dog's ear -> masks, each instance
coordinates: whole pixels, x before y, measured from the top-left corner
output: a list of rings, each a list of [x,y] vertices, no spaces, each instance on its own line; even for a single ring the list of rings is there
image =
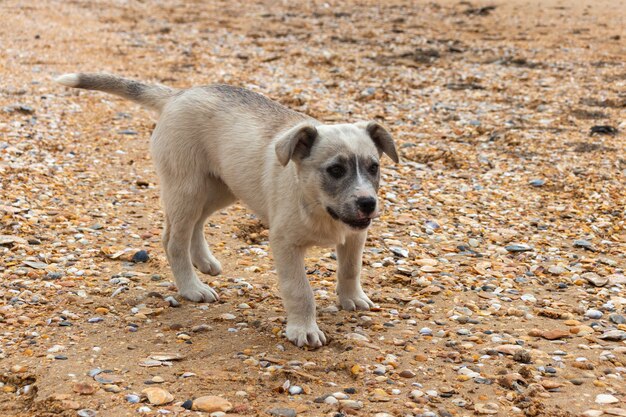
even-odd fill
[[[380,153],[384,153],[390,157],[394,162],[399,163],[399,157],[393,140],[390,134],[379,124],[375,122],[358,122],[358,126],[365,129],[377,147]]]
[[[286,166],[291,159],[300,160],[308,156],[315,141],[318,136],[318,132],[314,125],[309,122],[303,122],[290,129],[281,135],[276,142],[275,146],[275,150],[278,160],[282,166]]]

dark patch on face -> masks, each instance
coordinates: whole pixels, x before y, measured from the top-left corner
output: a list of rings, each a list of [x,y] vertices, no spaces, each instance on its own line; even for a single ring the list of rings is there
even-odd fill
[[[336,158],[331,162],[321,167],[322,171],[322,188],[325,193],[330,196],[335,197],[346,193],[347,190],[352,186],[356,179],[356,169],[355,160],[341,156]],[[340,178],[336,178],[328,171],[334,167],[341,167],[345,170],[345,174]]]
[[[370,182],[376,191],[379,189],[379,169],[372,170],[373,165],[378,166],[378,161],[369,157],[358,157],[358,172],[357,171],[357,160],[353,155],[350,159],[344,156],[340,156],[321,167],[322,173],[322,188],[327,195],[334,197],[344,194],[356,186],[357,177],[359,172],[363,179]],[[345,173],[341,178],[334,178],[328,171],[330,167],[339,166],[344,167]]]
[[[339,217],[337,213],[332,208],[328,207],[326,209],[327,211],[333,219],[338,220],[339,220]]]

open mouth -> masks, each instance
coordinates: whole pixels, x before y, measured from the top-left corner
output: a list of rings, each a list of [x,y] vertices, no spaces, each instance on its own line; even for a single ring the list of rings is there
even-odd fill
[[[371,218],[352,219],[350,220],[344,219],[339,216],[336,211],[329,207],[326,207],[327,211],[333,219],[341,221],[346,224],[355,229],[364,229],[369,226],[371,222]]]
[[[363,229],[367,228],[370,224],[371,223],[371,219],[369,218],[365,218],[363,219],[348,221],[342,220],[343,222],[347,224],[351,227],[357,229]]]

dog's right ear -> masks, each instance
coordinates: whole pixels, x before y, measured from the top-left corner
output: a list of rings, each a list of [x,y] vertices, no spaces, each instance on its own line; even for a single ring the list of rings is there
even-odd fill
[[[281,135],[276,142],[275,146],[275,150],[278,160],[282,166],[286,166],[290,160],[300,160],[305,158],[310,154],[312,146],[318,136],[318,132],[314,125],[309,122],[303,122],[290,129]]]

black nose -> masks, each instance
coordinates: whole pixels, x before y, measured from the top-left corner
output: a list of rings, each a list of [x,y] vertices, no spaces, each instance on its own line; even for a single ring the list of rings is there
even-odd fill
[[[356,201],[357,206],[359,210],[363,212],[365,214],[371,214],[376,208],[376,199],[372,197],[359,197]]]

